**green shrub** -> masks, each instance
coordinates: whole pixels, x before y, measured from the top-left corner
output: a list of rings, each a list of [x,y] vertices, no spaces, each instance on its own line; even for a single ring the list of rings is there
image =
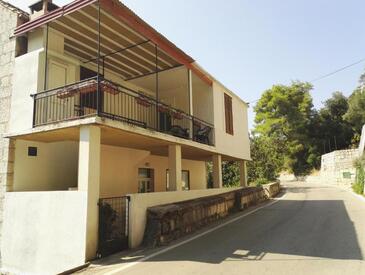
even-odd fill
[[[353,191],[358,194],[363,194],[364,185],[360,183],[354,183],[352,186]]]
[[[355,159],[354,165],[356,168],[356,174],[355,183],[353,183],[352,188],[355,193],[359,194],[363,194],[364,190],[365,172],[364,168],[365,164],[365,161],[363,157],[356,160]]]
[[[263,178],[260,178],[255,181],[255,186],[261,186],[268,183],[269,181],[267,179]]]

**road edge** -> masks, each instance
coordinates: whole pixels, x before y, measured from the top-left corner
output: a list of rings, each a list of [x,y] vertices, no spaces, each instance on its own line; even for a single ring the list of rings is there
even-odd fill
[[[188,238],[184,240],[157,251],[149,255],[139,259],[133,262],[127,263],[120,267],[110,271],[103,273],[106,275],[112,275],[125,270],[134,266],[157,256],[165,253],[178,247],[204,236],[221,228],[235,222],[248,216],[262,209],[270,206],[278,202],[286,197],[287,193],[285,192],[285,188],[282,188],[283,195],[279,197],[270,199],[273,201],[267,203],[252,210],[244,213],[243,214],[233,218],[215,226],[195,235]]]

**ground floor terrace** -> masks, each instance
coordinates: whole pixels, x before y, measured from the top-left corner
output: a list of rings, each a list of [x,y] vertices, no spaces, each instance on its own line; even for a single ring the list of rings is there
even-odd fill
[[[126,124],[124,129],[113,127],[114,120],[109,122],[98,118],[86,118],[82,121],[61,123],[55,127],[49,125],[42,128],[35,128],[30,132],[12,136],[14,147],[12,155],[14,175],[5,197],[4,223],[2,253],[4,265],[17,270],[27,267],[36,273],[46,266],[51,267],[53,271],[61,271],[78,266],[103,253],[102,248],[108,249],[131,247],[137,247],[142,243],[146,221],[146,209],[152,206],[202,197],[227,191],[222,188],[222,160],[237,160],[241,165],[241,185],[246,186],[245,161],[218,154],[215,147],[152,131]],[[206,162],[212,162],[213,172],[212,186],[208,186]],[[19,266],[18,259],[20,254],[25,261]],[[110,248],[110,240],[118,239],[116,243],[112,243]]]

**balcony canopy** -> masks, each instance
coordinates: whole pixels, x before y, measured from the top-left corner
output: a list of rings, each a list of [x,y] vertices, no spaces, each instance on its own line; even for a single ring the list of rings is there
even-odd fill
[[[97,64],[99,59],[99,65],[119,75],[125,80],[129,80],[184,65],[191,70],[207,84],[212,85],[211,79],[198,67],[194,64],[194,60],[144,21],[123,4],[116,0],[76,0],[76,1],[45,14],[20,26],[15,30],[14,35],[18,36],[45,25],[61,33],[64,37],[64,52],[77,58],[83,62],[90,62]]]

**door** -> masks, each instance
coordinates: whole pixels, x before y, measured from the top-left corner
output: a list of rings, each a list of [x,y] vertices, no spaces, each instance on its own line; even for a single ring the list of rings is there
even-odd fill
[[[143,193],[154,192],[154,170],[149,168],[139,168],[138,171],[138,193]]]

